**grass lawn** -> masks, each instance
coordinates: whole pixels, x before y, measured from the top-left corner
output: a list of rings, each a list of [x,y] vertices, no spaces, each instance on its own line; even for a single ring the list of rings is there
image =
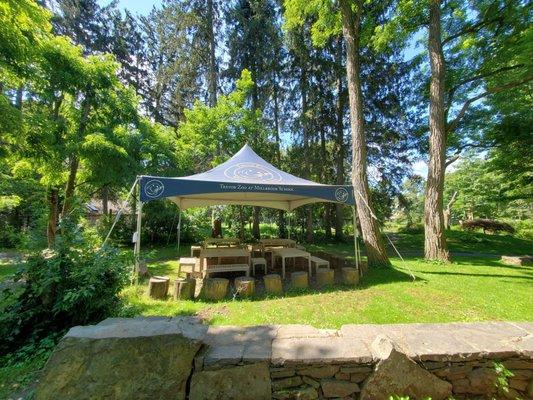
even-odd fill
[[[132,315],[200,315],[211,324],[232,324],[236,325],[300,323],[322,328],[337,328],[344,324],[355,323],[394,323],[505,320],[533,320],[533,305],[530,301],[533,291],[533,267],[516,267],[503,264],[489,254],[524,254],[533,247],[531,242],[506,236],[485,235],[476,233],[450,232],[450,249],[454,252],[472,252],[479,247],[484,256],[456,256],[453,263],[447,265],[428,262],[420,258],[407,257],[405,262],[393,257],[393,268],[370,270],[357,288],[341,287],[320,290],[316,289],[287,293],[284,297],[274,298],[261,297],[251,300],[229,300],[217,303],[208,303],[201,301],[152,300],[146,296],[146,284],[126,288],[123,293]],[[149,267],[151,274],[177,277],[177,261],[171,250],[167,248],[156,252]],[[353,251],[352,245],[347,243],[308,246],[314,250],[322,249],[335,253],[350,255]],[[393,238],[404,252],[410,244],[419,246],[417,235],[402,235],[396,234]],[[415,275],[416,279],[412,281],[409,270]]]

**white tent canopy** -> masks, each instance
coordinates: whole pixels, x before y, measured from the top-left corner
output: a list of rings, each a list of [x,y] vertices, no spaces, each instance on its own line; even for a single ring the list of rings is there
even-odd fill
[[[304,205],[319,202],[334,202],[349,205],[355,205],[352,187],[345,185],[325,185],[297,177],[280,170],[264,160],[254,152],[250,146],[246,145],[235,155],[225,162],[206,172],[184,177],[177,177],[173,178],[152,176],[140,176],[141,201],[146,202],[154,199],[168,198],[177,204],[181,210],[196,207],[232,204],[267,207],[290,211]]]

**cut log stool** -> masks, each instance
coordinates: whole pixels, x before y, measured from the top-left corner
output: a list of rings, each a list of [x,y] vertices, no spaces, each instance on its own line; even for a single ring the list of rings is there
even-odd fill
[[[251,258],[252,274],[255,275],[255,269],[256,265],[263,265],[264,267],[264,273],[266,276],[267,270],[267,262],[265,258],[261,257],[257,257],[255,258]]]
[[[196,280],[191,278],[179,278],[174,281],[173,296],[174,300],[181,300],[194,299],[196,284]]]
[[[228,289],[229,280],[224,278],[208,278],[204,280],[202,289],[203,293],[203,296],[206,300],[217,301],[224,299],[226,297]]]
[[[238,295],[244,297],[250,297],[254,295],[255,289],[255,279],[250,277],[242,276],[235,278],[234,284],[235,282],[235,289]]]
[[[169,277],[155,276],[150,278],[149,282],[148,293],[151,298],[158,299],[164,299],[167,295],[169,284]]]
[[[359,274],[357,269],[349,267],[346,267],[342,268],[342,282],[345,284],[353,285],[357,285],[359,281]]]
[[[316,278],[317,284],[318,286],[322,286],[333,285],[334,283],[334,270],[327,268],[318,268],[316,272]]]
[[[265,291],[270,294],[281,295],[283,291],[281,278],[279,274],[268,274],[270,275],[266,275],[262,278],[264,279]]]
[[[302,288],[308,288],[309,284],[308,279],[308,273],[304,271],[297,271],[291,273],[291,277],[292,287],[295,288],[301,289]]]

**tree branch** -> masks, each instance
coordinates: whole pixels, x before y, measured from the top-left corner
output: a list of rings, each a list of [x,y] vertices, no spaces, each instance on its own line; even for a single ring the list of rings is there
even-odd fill
[[[469,99],[465,102],[454,120],[449,123],[446,129],[447,133],[453,132],[457,127],[459,123],[464,116],[467,110],[471,104],[491,94],[495,94],[508,89],[519,86],[532,80],[533,80],[533,75],[521,80],[512,82],[502,85],[487,89],[486,91],[480,94]]]
[[[454,34],[449,36],[445,39],[442,42],[442,46],[444,46],[450,42],[468,33],[474,33],[476,32],[483,27],[492,23],[500,21],[503,18],[500,16],[497,17],[489,20],[483,20],[477,23],[464,28],[464,29]]]
[[[478,74],[469,78],[463,80],[459,82],[454,86],[450,89],[450,93],[452,93],[459,88],[459,87],[471,82],[484,78],[498,74],[498,73],[507,71],[512,70],[518,68],[524,67],[524,64],[516,64],[518,65],[509,66],[500,68],[496,70]]]

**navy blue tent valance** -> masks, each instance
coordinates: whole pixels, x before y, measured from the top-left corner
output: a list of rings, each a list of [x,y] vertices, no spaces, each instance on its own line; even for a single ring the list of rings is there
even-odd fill
[[[142,202],[163,198],[168,198],[176,203],[181,209],[222,204],[233,204],[268,207],[286,210],[292,210],[303,205],[318,202],[331,202],[351,205],[355,204],[352,186],[346,185],[326,185],[317,183],[294,176],[278,169],[258,156],[249,146],[245,145],[240,151],[227,161],[206,172],[190,176],[173,178],[153,176],[140,176],[140,193]]]

